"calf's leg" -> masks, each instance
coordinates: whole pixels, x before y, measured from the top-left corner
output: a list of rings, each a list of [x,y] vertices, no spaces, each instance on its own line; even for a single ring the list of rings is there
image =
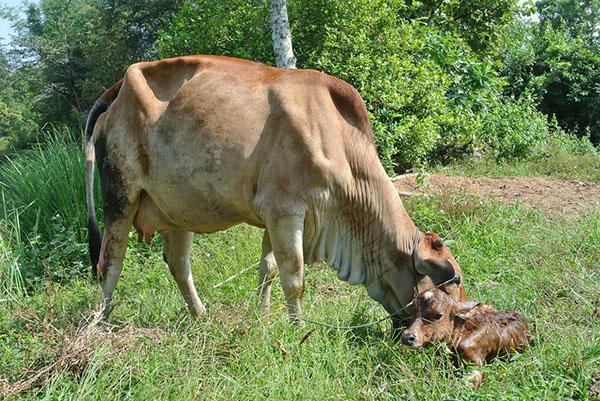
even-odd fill
[[[189,258],[189,253],[192,245],[193,233],[185,231],[170,231],[164,235],[163,256],[176,282],[192,316],[197,317],[205,313],[206,310],[197,293],[193,280]]]

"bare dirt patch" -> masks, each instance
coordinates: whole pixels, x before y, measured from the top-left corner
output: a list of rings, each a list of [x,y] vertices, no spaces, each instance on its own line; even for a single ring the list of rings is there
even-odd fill
[[[410,195],[422,194],[427,195],[465,194],[495,201],[504,205],[511,205],[518,203],[528,207],[535,208],[554,214],[576,215],[588,210],[600,207],[600,183],[532,177],[522,177],[518,178],[506,177],[493,178],[485,177],[450,176],[439,174],[428,177],[426,189],[417,186],[415,173],[393,178],[394,184],[401,194]]]

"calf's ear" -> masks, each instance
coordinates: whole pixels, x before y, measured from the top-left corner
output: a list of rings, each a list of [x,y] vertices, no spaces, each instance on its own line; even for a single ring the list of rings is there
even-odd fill
[[[464,302],[461,302],[456,304],[454,308],[454,312],[455,316],[460,318],[461,319],[466,320],[468,317],[468,313],[474,308],[479,305],[480,305],[480,303],[475,301],[468,301]]]

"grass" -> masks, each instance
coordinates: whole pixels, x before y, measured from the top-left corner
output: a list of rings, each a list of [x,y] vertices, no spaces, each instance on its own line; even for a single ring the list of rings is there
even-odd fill
[[[373,399],[432,400],[543,400],[588,399],[587,390],[600,363],[600,323],[598,319],[600,210],[572,219],[552,217],[517,206],[505,207],[467,197],[411,198],[404,203],[420,228],[440,232],[449,242],[464,272],[469,296],[500,308],[514,308],[524,313],[532,325],[535,340],[530,350],[484,367],[486,378],[481,389],[472,391],[463,379],[471,367],[455,367],[443,346],[413,352],[390,339],[390,323],[349,331],[290,326],[279,286],[274,287],[271,322],[262,322],[256,296],[257,267],[218,288],[213,286],[256,262],[260,253],[260,230],[242,225],[217,234],[196,236],[192,252],[192,264],[199,292],[209,311],[203,321],[192,321],[176,286],[162,260],[160,237],[149,246],[135,242],[132,233],[124,271],[115,295],[115,309],[110,319],[110,333],[99,338],[80,367],[55,371],[46,382],[9,399],[38,400],[150,399],[255,400],[369,400]],[[0,388],[52,363],[69,348],[81,322],[95,308],[100,297],[99,287],[88,278],[81,261],[85,246],[80,243],[85,211],[81,151],[76,143],[55,137],[49,143],[0,166],[0,184],[4,189],[0,227]],[[306,268],[305,317],[344,326],[376,320],[385,315],[381,307],[367,297],[365,289],[341,283],[327,266],[317,264]],[[558,152],[555,158],[502,166],[488,162],[454,167],[451,171],[473,174],[546,175],[585,180],[598,180],[598,156],[571,156]],[[126,346],[114,340],[118,337],[128,338]]]
[[[2,194],[2,207],[4,211],[4,220],[13,219],[18,214],[22,237],[34,238],[37,234],[47,240],[55,236],[55,224],[58,223],[78,228],[75,240],[83,243],[85,236],[84,226],[87,219],[86,201],[82,201],[81,194],[85,194],[85,165],[83,152],[79,143],[73,139],[73,135],[67,130],[54,130],[44,136],[41,142],[28,151],[9,157],[0,164],[0,190]]]
[[[513,177],[526,176],[533,176],[550,177],[595,182],[600,181],[600,153],[580,154],[570,153],[557,148],[550,148],[547,154],[535,158],[524,160],[501,162],[492,159],[474,160],[459,162],[443,170],[444,174],[455,175],[500,177],[505,176]]]
[[[208,306],[208,316],[200,322],[191,320],[175,284],[162,261],[159,238],[149,247],[131,240],[123,275],[115,293],[116,307],[110,319],[114,331],[131,326],[161,330],[160,343],[142,336],[129,348],[115,348],[111,341],[98,345],[84,370],[58,372],[44,385],[22,393],[18,399],[77,400],[111,399],[294,400],[439,400],[450,398],[465,400],[545,400],[586,399],[593,371],[600,365],[600,322],[595,316],[600,285],[599,271],[600,215],[599,210],[576,219],[562,220],[518,207],[505,207],[468,198],[411,198],[404,204],[422,229],[440,231],[448,240],[464,272],[466,288],[472,298],[503,308],[514,308],[524,313],[533,327],[534,339],[532,347],[524,353],[483,367],[486,377],[482,388],[474,392],[463,380],[470,367],[455,368],[443,346],[414,351],[393,342],[389,336],[390,324],[351,331],[337,331],[310,326],[297,327],[289,325],[281,291],[275,287],[271,322],[263,323],[256,302],[256,268],[214,290],[213,286],[256,261],[260,253],[260,230],[244,225],[212,235],[197,235],[192,252],[192,264],[200,295]],[[75,332],[81,319],[96,305],[100,295],[96,285],[78,275],[64,284],[46,281],[42,290],[26,295],[18,291],[7,297],[3,286],[0,307],[0,376],[11,382],[48,363],[60,352],[63,338]],[[306,318],[344,325],[374,320],[384,315],[383,309],[369,299],[364,289],[341,283],[325,265],[308,266],[304,302]],[[0,251],[0,272],[10,271],[14,258]]]
[[[88,258],[85,244],[87,213],[85,201],[85,165],[81,147],[69,130],[55,130],[48,133],[33,148],[5,159],[0,164],[0,233],[6,248],[11,250],[20,260],[22,282],[27,290],[37,290],[43,284],[40,279],[66,280],[75,274],[81,273],[84,269],[83,265]]]

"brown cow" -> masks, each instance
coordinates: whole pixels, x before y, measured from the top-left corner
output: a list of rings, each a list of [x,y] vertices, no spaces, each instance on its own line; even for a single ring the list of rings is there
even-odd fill
[[[419,294],[414,301],[415,313],[415,319],[411,326],[402,333],[401,339],[404,344],[417,348],[421,347],[435,341],[446,342],[457,354],[479,366],[483,365],[486,361],[500,354],[505,354],[525,349],[529,342],[530,335],[528,325],[522,315],[514,311],[499,311],[487,305],[483,305],[473,301],[457,302],[445,293],[438,289],[431,289]]]
[[[460,267],[435,233],[420,235],[379,161],[365,105],[357,91],[347,83],[318,71],[279,69],[244,60],[214,56],[191,56],[134,64],[127,69],[124,80],[117,83],[96,101],[86,123],[87,189],[91,258],[101,280],[104,301],[109,304],[121,270],[129,230],[133,223],[141,238],[148,240],[157,231],[164,237],[164,257],[193,316],[206,311],[194,288],[188,255],[194,233],[211,233],[243,222],[265,229],[259,280],[264,308],[268,311],[272,281],[278,269],[292,319],[300,318],[304,264],[326,259],[342,280],[366,286],[369,295],[382,304],[397,321],[408,313],[402,308],[411,301],[414,286],[423,289],[445,282],[444,288],[456,299],[465,296],[460,283]],[[105,229],[102,238],[96,223],[93,202],[93,175],[94,155],[99,167],[104,203]]]

